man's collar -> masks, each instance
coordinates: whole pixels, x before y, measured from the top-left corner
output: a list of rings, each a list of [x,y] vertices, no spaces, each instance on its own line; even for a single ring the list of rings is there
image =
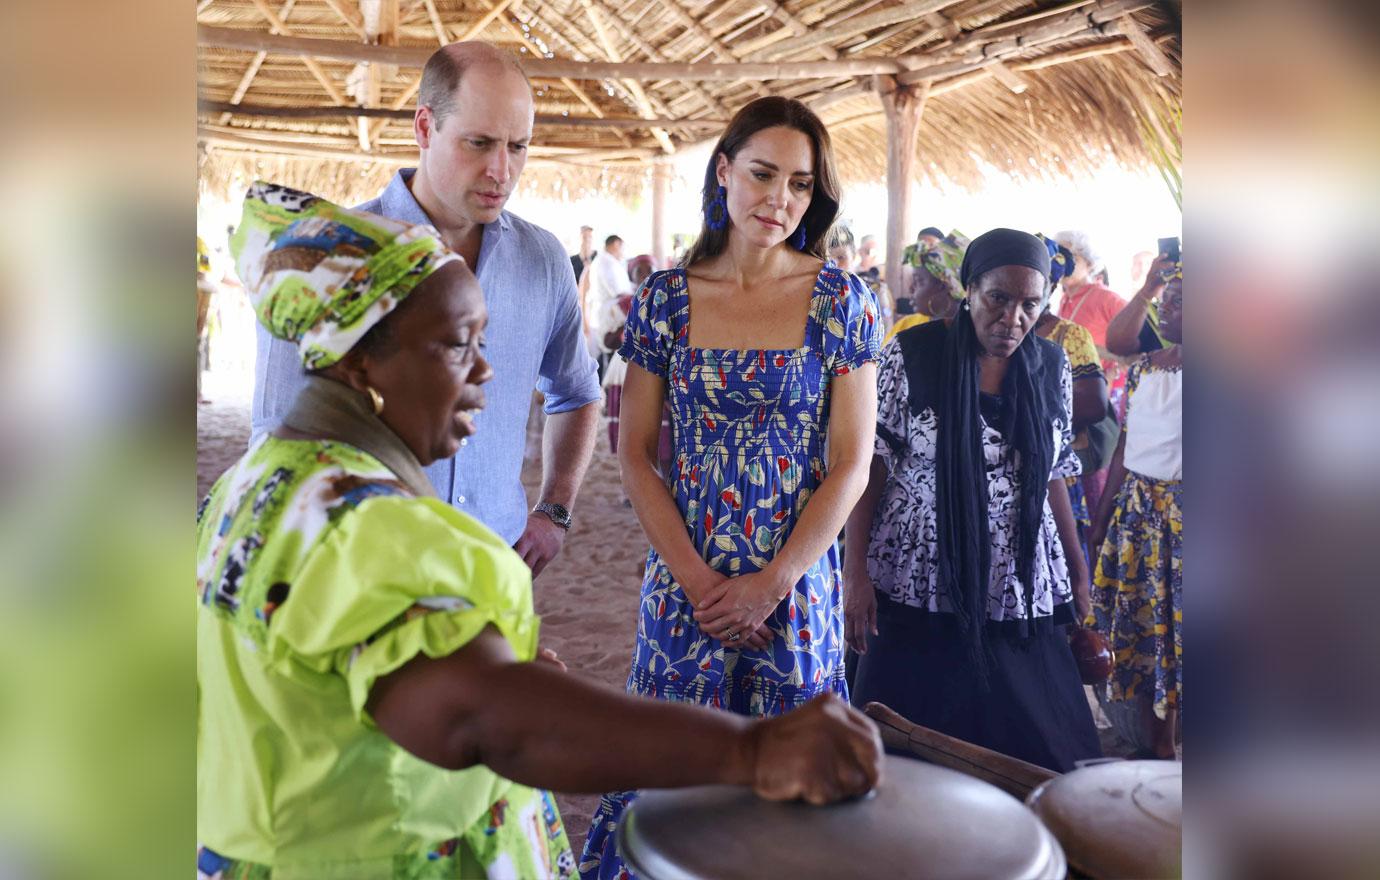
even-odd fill
[[[381,207],[385,216],[416,224],[435,225],[417,201],[410,188],[410,183],[418,170],[414,168],[401,168],[393,177],[381,197]],[[511,230],[512,226],[510,215],[506,210],[500,212],[497,227],[504,231]],[[483,227],[486,233],[493,224],[487,224]]]

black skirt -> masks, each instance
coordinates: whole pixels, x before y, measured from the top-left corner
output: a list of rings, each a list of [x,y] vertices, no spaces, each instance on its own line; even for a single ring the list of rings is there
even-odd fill
[[[953,615],[932,613],[893,602],[878,594],[877,635],[869,637],[868,652],[859,659],[852,699],[859,708],[872,701],[880,702],[918,725],[1060,772],[1075,770],[1075,761],[1103,756],[1088,702],[1064,629],[1055,623],[1072,618],[1066,610],[1020,632],[993,626],[985,632],[989,667],[985,690],[971,664],[962,635]]]

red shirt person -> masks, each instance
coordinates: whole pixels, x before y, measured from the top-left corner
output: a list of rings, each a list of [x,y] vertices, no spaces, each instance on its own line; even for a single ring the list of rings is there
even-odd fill
[[[1102,359],[1103,368],[1110,380],[1120,372],[1119,365],[1106,349],[1107,326],[1126,304],[1125,300],[1094,277],[1102,266],[1101,257],[1093,247],[1087,234],[1080,231],[1063,231],[1056,236],[1057,242],[1070,250],[1075,256],[1075,269],[1061,280],[1063,295],[1058,311],[1059,317],[1079,324],[1088,329]]]

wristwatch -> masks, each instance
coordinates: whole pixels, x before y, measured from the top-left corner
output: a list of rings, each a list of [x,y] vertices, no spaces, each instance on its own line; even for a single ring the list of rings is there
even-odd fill
[[[544,514],[557,526],[565,530],[569,530],[573,522],[570,511],[563,504],[544,502],[533,507],[533,512]]]

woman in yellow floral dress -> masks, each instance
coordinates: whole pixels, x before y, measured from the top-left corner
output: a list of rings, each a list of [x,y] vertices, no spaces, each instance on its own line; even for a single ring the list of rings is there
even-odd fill
[[[1111,463],[1108,486],[1120,486],[1118,493],[1104,492],[1095,517],[1091,547],[1099,548],[1093,584],[1094,612],[1098,629],[1110,638],[1116,665],[1108,690],[1112,700],[1135,700],[1142,706],[1156,757],[1175,757],[1175,732],[1182,700],[1182,305],[1182,266],[1178,266],[1162,294],[1160,331],[1170,346],[1142,357],[1129,371],[1125,425]]]

